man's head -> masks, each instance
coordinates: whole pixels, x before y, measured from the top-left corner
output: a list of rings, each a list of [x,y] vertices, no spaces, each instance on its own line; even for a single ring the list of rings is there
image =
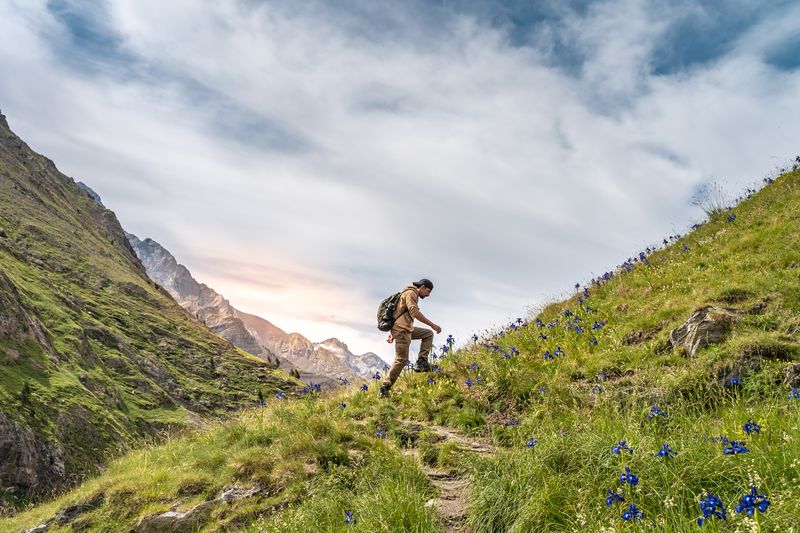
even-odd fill
[[[421,298],[425,298],[430,295],[433,289],[433,283],[429,279],[423,278],[418,281],[412,284],[418,289],[418,293]]]

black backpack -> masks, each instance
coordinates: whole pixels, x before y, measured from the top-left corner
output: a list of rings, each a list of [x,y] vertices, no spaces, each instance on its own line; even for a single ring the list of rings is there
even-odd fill
[[[378,329],[381,331],[387,332],[391,330],[394,325],[395,321],[394,315],[398,301],[402,293],[398,292],[384,299],[379,305],[377,313]]]

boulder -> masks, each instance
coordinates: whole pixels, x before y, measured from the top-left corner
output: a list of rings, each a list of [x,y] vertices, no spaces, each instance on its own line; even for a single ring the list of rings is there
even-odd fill
[[[218,499],[223,502],[227,503],[251,497],[261,492],[263,487],[255,486],[251,488],[230,487],[223,489]]]
[[[739,320],[738,311],[714,306],[707,306],[696,310],[685,323],[670,333],[669,341],[673,349],[684,347],[689,357],[696,355],[697,351],[709,345],[722,342],[730,331],[734,323]]]
[[[133,529],[133,533],[175,533],[192,532],[198,530],[208,518],[216,504],[220,500],[210,500],[202,503],[187,511],[182,512],[178,511],[170,511],[160,514],[143,517]]]

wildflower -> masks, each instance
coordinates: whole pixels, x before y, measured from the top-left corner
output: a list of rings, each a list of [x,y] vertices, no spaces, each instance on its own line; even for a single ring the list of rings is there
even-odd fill
[[[360,390],[364,392],[366,392],[368,390],[368,386],[367,384],[363,384],[360,386]]]
[[[469,370],[472,371],[478,371],[480,370],[480,366],[474,363],[469,366]]]
[[[615,503],[620,503],[625,501],[624,497],[620,494],[616,492],[611,489],[607,489],[608,496],[606,499],[606,506],[611,507]]]
[[[606,377],[605,373],[603,372],[601,372],[597,374],[597,380],[598,382],[602,382],[605,381]]]
[[[624,484],[626,483],[632,486],[638,485],[639,480],[637,476],[632,473],[629,467],[625,466],[625,472],[619,475],[619,481]]]
[[[469,389],[473,384],[473,381],[469,378],[467,378],[464,383]]]
[[[524,324],[524,320],[523,319],[518,317],[516,320],[516,322],[518,325],[522,325]]]
[[[349,384],[349,380],[346,378],[339,378],[340,384],[343,386],[345,386]]]
[[[743,429],[745,433],[749,435],[753,433],[760,433],[761,428],[762,427],[751,419],[746,423],[744,424]]]
[[[732,376],[728,379],[727,384],[729,386],[737,386],[742,384],[741,378],[740,377],[738,373]]]
[[[539,394],[543,394],[548,391],[548,388],[546,387],[539,387],[537,390],[537,391]]]
[[[685,254],[686,253],[690,251],[690,249],[687,244],[684,243],[683,246],[682,250]]]
[[[276,395],[276,399],[279,400],[283,400],[287,397],[286,396],[283,392],[278,392]]]
[[[378,429],[376,432],[376,437],[380,439],[382,439],[386,437],[386,430],[384,429]]]
[[[736,214],[732,214],[727,217],[727,220],[729,223],[734,221],[736,218]]]
[[[559,345],[553,353],[553,355],[557,357],[566,355]]]
[[[706,498],[703,498],[700,503],[701,512],[704,513],[702,517],[698,518],[697,522],[699,526],[702,526],[705,520],[711,517],[715,517],[726,520],[727,516],[723,503],[718,497],[710,493],[708,493]]]
[[[431,376],[430,375],[427,382],[429,385],[436,384],[436,380]]]
[[[385,372],[388,372],[390,368],[388,364],[385,364],[383,368],[384,373]]]
[[[628,446],[626,441],[619,441],[619,443],[611,447],[611,451],[615,454],[620,455],[622,451],[629,451],[630,455],[634,453],[634,450]]]
[[[538,337],[541,340],[547,340],[547,336],[543,333],[540,333]]]
[[[651,409],[647,416],[648,420],[652,420],[658,417],[666,417],[666,413],[659,407],[655,405],[651,407]]]
[[[621,518],[626,521],[635,520],[641,520],[643,517],[643,512],[634,505],[636,504],[630,504],[629,508],[621,516]]]
[[[725,446],[723,449],[723,454],[728,455],[733,455],[738,454],[749,453],[749,449],[743,445],[744,443],[736,441],[730,441],[727,439],[724,440]]]
[[[580,297],[579,295],[578,300],[579,305],[582,305],[584,303],[584,299],[581,295]]]
[[[797,387],[792,387],[792,388],[788,395],[789,399],[800,399],[800,392]]]
[[[752,517],[754,514],[756,509],[763,514],[767,509],[771,503],[766,499],[766,495],[762,494],[757,494],[756,487],[752,486],[750,488],[750,493],[744,495],[736,507],[736,513],[744,513]]]
[[[598,340],[594,337],[592,337],[589,342],[594,346],[597,346],[598,344]]]
[[[574,332],[578,334],[584,333],[584,328],[580,326],[578,326],[574,328]]]
[[[659,457],[667,458],[668,459],[674,457],[678,455],[678,453],[672,449],[670,447],[668,443],[664,443],[661,448],[654,456]]]
[[[515,419],[511,419],[506,422],[506,426],[513,427],[513,426],[517,426],[521,423],[517,420]]]
[[[589,299],[590,297],[590,293],[588,289],[589,288],[585,288],[583,293],[583,297],[586,299]]]
[[[578,290],[579,290],[580,286],[580,283],[576,283],[575,285],[575,289]]]
[[[543,355],[544,360],[553,359],[553,354],[548,350]]]
[[[539,442],[538,440],[531,437],[531,438],[528,439],[527,446],[528,448],[532,448],[536,446]]]
[[[356,523],[356,519],[354,515],[353,511],[347,511],[345,514],[345,524],[350,525],[352,525]]]
[[[479,339],[477,335],[475,334],[473,334],[472,339],[473,342],[477,342]]]
[[[376,372],[373,377],[374,380],[379,380],[381,379],[381,375],[380,372]]]
[[[343,409],[347,407],[347,404],[343,401],[342,400],[339,404],[339,406]]]
[[[569,317],[573,315],[573,313],[569,310],[565,310],[563,313],[563,314],[565,317]]]
[[[592,390],[592,394],[600,394],[604,392],[604,388],[603,387],[599,385],[595,385]]]
[[[593,325],[592,326],[592,330],[598,330],[605,326],[607,322],[603,321],[595,321]]]

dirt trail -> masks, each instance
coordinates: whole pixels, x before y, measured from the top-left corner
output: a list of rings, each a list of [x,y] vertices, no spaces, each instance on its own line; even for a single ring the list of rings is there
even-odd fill
[[[405,453],[414,456],[431,482],[439,490],[439,495],[428,501],[427,505],[434,507],[448,533],[472,533],[467,521],[468,489],[468,481],[466,476],[427,466],[421,462],[417,448],[408,448]],[[442,441],[456,442],[466,451],[483,455],[488,455],[497,451],[494,446],[480,439],[466,437],[455,432],[452,429],[411,420],[401,420],[403,425],[416,431],[428,430],[434,433],[440,437]]]

